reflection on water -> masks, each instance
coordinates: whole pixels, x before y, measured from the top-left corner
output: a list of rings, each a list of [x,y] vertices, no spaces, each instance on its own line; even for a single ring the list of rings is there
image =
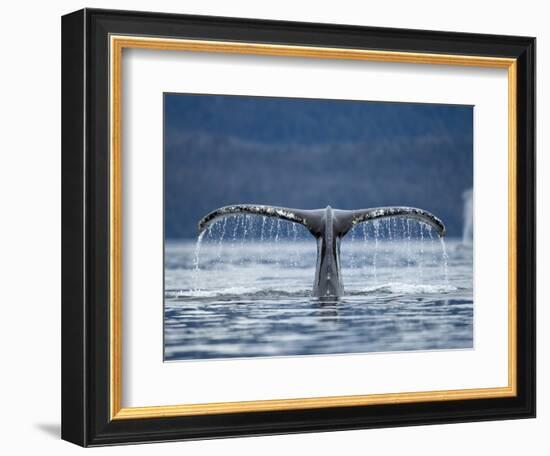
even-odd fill
[[[308,235],[298,236],[293,228],[289,228],[287,237],[280,236],[274,243],[259,242],[259,238],[237,239],[221,242],[213,235],[203,240],[197,262],[194,242],[167,242],[165,249],[165,361],[215,358],[328,354],[472,348],[473,342],[472,246],[463,246],[458,240],[447,240],[446,269],[439,240],[427,234],[417,239],[406,235],[372,239],[360,232],[348,234],[342,244],[342,273],[346,295],[338,299],[319,299],[310,296],[313,281],[316,255],[315,241]]]

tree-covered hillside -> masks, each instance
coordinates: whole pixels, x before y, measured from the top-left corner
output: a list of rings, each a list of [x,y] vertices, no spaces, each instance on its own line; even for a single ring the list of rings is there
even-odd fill
[[[472,107],[457,106],[245,97],[181,95],[165,95],[165,230],[167,238],[190,238],[196,236],[196,223],[205,214],[220,206],[237,203],[254,203],[306,208],[333,207],[347,209],[389,205],[410,205],[429,210],[444,220],[450,236],[459,236],[462,231],[462,193],[473,186],[472,127]]]

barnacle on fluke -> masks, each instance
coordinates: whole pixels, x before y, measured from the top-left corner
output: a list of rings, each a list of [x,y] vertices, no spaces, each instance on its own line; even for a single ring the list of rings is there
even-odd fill
[[[404,217],[418,220],[428,224],[435,228],[440,236],[445,236],[445,226],[441,220],[429,212],[421,209],[410,207],[380,207],[367,209],[351,210],[332,209],[329,205],[324,209],[305,210],[263,205],[243,204],[221,207],[208,214],[199,221],[198,229],[201,234],[213,221],[221,217],[234,214],[249,214],[273,217],[304,225],[317,240],[317,250],[318,256],[313,291],[313,295],[319,297],[335,297],[343,295],[344,289],[340,271],[340,241],[356,224],[383,218],[394,217]]]

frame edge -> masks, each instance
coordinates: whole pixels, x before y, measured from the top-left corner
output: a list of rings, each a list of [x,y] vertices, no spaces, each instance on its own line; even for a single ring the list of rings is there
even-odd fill
[[[518,267],[518,286],[534,288],[519,290],[526,315],[517,321],[517,329],[525,344],[517,349],[527,349],[519,366],[520,396],[503,400],[493,408],[487,403],[479,410],[453,410],[460,403],[450,403],[432,408],[429,403],[420,404],[422,409],[418,417],[392,416],[375,423],[337,408],[329,419],[323,411],[315,410],[293,412],[255,413],[249,413],[232,416],[238,424],[227,425],[221,416],[198,417],[190,421],[184,417],[140,420],[108,420],[104,411],[104,379],[93,370],[104,363],[103,349],[94,355],[94,345],[100,346],[102,342],[97,340],[96,325],[101,329],[103,321],[94,323],[94,308],[87,305],[91,290],[85,284],[93,284],[93,277],[86,270],[87,254],[93,253],[93,238],[88,234],[88,242],[84,236],[94,223],[86,220],[85,211],[92,213],[86,202],[93,196],[93,174],[86,170],[87,148],[91,148],[89,164],[93,165],[93,119],[87,127],[86,112],[94,114],[94,103],[100,103],[102,90],[94,94],[92,78],[87,83],[86,76],[94,77],[94,72],[86,66],[86,59],[93,63],[94,53],[101,54],[101,49],[94,48],[93,39],[100,43],[103,36],[94,37],[95,15],[115,22],[96,26],[100,34],[118,30],[129,17],[165,20],[179,18],[184,22],[194,18],[190,34],[196,34],[196,23],[206,24],[204,33],[209,34],[208,20],[216,22],[216,17],[88,9],[65,15],[62,21],[62,76],[63,82],[62,99],[62,182],[63,186],[62,293],[62,439],[84,446],[93,446],[145,442],[346,430],[502,419],[529,418],[535,417],[535,290],[535,245],[534,180],[535,42],[533,38],[510,36],[500,37],[500,44],[506,42],[506,50],[497,50],[495,54],[504,53],[521,61],[518,87],[523,102],[519,107],[517,148],[527,157],[520,162],[518,189],[523,194],[517,216],[524,216],[528,226],[518,234],[518,247],[526,249],[523,259],[524,272]],[[255,24],[262,22],[275,28],[287,25],[313,27],[315,24],[241,19],[242,22]],[[337,25],[344,34],[352,29],[356,32],[372,30],[361,26]],[[457,38],[484,41],[489,35],[461,34]],[[457,35],[452,32],[438,32],[443,41]],[[320,24],[318,33],[329,31],[332,24]],[[413,44],[415,35],[430,31],[411,30]],[[237,18],[226,18],[225,26],[229,26]],[[405,404],[398,407],[407,411],[410,407]],[[91,180],[87,186],[86,172]]]
[[[86,28],[86,10],[80,10],[62,17],[61,51],[62,57],[62,136],[62,290],[61,315],[62,319],[61,376],[62,380],[61,397],[61,439],[82,446],[87,446],[87,376],[86,339],[85,259],[85,178],[86,104],[85,100],[86,88],[85,74],[86,62],[85,40]]]

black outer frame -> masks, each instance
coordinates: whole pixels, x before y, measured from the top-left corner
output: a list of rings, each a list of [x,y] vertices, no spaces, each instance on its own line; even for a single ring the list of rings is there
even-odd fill
[[[90,9],[84,9],[62,17],[62,438],[81,446],[93,446],[130,443],[370,428],[535,417],[535,38],[473,34],[198,16]],[[312,409],[110,421],[109,414],[109,57],[108,38],[110,34],[123,34],[296,45],[502,57],[517,58],[517,147],[517,221],[517,287],[518,291],[517,346],[517,396],[512,398],[481,399]]]

